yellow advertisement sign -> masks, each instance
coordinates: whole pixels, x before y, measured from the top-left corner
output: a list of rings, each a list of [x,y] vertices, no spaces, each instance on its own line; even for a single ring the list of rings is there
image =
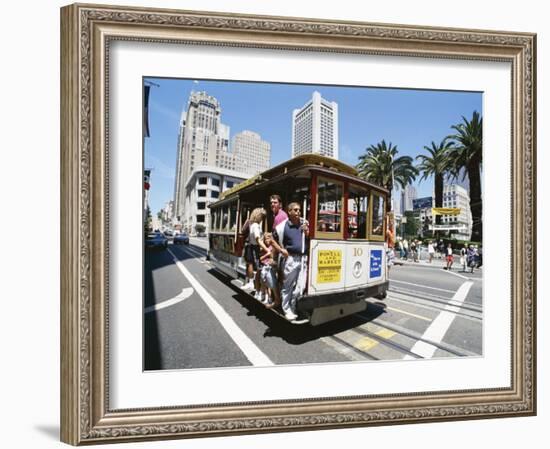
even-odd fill
[[[459,215],[462,209],[458,208],[432,208],[432,215]]]
[[[317,273],[317,283],[337,283],[341,281],[342,259],[342,250],[319,250],[318,256]]]

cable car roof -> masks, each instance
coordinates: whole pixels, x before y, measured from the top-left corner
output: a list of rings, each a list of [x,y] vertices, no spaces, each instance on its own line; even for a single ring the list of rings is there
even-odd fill
[[[280,177],[288,173],[295,172],[302,168],[318,168],[325,173],[339,175],[345,178],[356,178],[359,172],[353,167],[333,158],[328,157],[316,154],[304,154],[291,159],[252,177],[245,181],[225,191],[221,194],[218,203],[222,202],[229,197],[252,186],[258,186]],[[373,184],[359,178],[349,180],[372,187],[382,192],[386,192],[385,188]]]

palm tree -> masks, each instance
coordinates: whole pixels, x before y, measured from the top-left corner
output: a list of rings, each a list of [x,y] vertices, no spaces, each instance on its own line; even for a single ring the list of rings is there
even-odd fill
[[[363,155],[359,156],[359,162],[356,166],[360,176],[364,179],[368,181],[381,186],[389,191],[389,199],[395,185],[399,185],[403,189],[409,184],[413,182],[418,174],[418,170],[413,166],[413,158],[409,156],[396,157],[398,154],[397,146],[387,143],[383,140],[375,145],[368,146]],[[386,204],[386,211],[390,210],[389,201]]]
[[[462,172],[463,180],[468,174],[469,182],[470,208],[473,223],[471,240],[482,242],[482,212],[481,179],[482,157],[482,119],[477,111],[473,111],[472,120],[468,121],[464,116],[462,123],[451,126],[456,132],[456,134],[448,136],[454,142],[455,148],[451,155],[453,170],[453,175],[456,179]]]
[[[421,161],[417,168],[422,174],[420,181],[425,180],[432,175],[434,179],[435,207],[443,207],[443,195],[445,175],[451,171],[452,167],[450,154],[453,147],[453,142],[445,138],[438,144],[432,141],[430,146],[424,146],[424,150],[428,151],[429,155],[418,155],[417,158]],[[442,216],[436,214],[436,224],[440,224]]]

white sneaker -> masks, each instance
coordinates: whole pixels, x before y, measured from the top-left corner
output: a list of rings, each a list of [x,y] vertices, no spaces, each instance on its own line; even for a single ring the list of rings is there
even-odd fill
[[[241,287],[242,290],[249,291],[254,290],[254,284],[253,282],[249,282],[245,284]]]
[[[288,311],[286,312],[285,313],[285,318],[290,321],[291,321],[295,320],[298,316],[294,313],[292,311]]]
[[[262,293],[258,291],[254,294],[254,298],[259,301],[262,301]]]

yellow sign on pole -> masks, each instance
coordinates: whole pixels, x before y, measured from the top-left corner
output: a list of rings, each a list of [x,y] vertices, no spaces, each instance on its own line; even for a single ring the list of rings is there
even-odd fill
[[[462,209],[458,208],[432,208],[432,215],[459,215]]]
[[[319,250],[318,256],[317,273],[317,283],[337,283],[341,281],[342,259],[342,250]]]

